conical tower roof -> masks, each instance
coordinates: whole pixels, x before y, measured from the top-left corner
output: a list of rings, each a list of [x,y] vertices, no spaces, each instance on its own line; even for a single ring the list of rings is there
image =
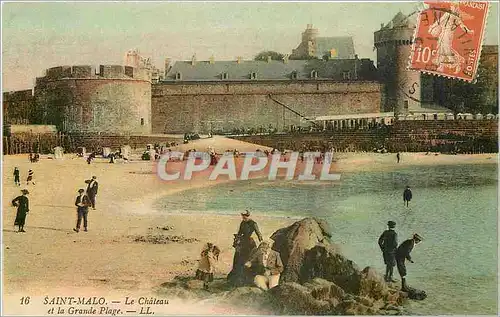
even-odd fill
[[[385,25],[384,29],[401,28],[415,28],[416,26],[416,17],[415,12],[414,12],[407,16],[400,11],[393,17],[393,19]]]

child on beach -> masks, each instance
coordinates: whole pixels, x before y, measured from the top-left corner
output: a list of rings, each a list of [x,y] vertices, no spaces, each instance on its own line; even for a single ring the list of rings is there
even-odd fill
[[[26,182],[27,185],[29,185],[30,181],[34,186],[35,184],[35,182],[33,180],[33,176],[34,172],[30,169],[28,172],[28,176]]]
[[[220,249],[216,246],[211,243],[207,243],[204,247],[201,253],[201,258],[199,262],[198,268],[196,272],[196,279],[204,281],[203,287],[207,290],[208,288],[208,283],[213,282],[213,275],[218,258],[220,253]]]

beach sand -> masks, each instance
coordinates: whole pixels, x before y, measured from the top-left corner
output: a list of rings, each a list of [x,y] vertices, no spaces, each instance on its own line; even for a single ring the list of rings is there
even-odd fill
[[[51,306],[42,305],[44,296],[105,296],[109,300],[122,300],[126,297],[153,296],[153,289],[179,275],[194,274],[202,246],[209,241],[219,246],[222,251],[216,275],[225,276],[230,270],[233,255],[232,234],[236,233],[241,219],[239,215],[246,207],[234,211],[234,215],[205,215],[202,210],[197,214],[175,214],[175,210],[153,210],[152,205],[157,199],[183,190],[213,185],[227,180],[208,181],[206,173],[191,181],[162,181],[154,172],[154,162],[135,161],[124,163],[109,164],[108,160],[97,159],[89,166],[84,159],[67,154],[63,160],[48,159],[43,155],[40,162],[32,164],[25,155],[3,157],[3,293],[3,308],[5,314],[44,314]],[[497,154],[438,156],[431,156],[420,153],[402,153],[402,163],[396,164],[394,154],[350,153],[337,154],[336,168],[339,172],[374,169],[393,169],[399,166],[439,164],[492,164],[498,162]],[[89,211],[89,232],[75,233],[76,209],[74,202],[78,188],[85,188],[84,180],[88,179],[95,174],[99,183],[96,210]],[[170,305],[155,308],[157,314],[210,314],[259,313],[204,308],[200,310],[170,298]],[[16,212],[10,201],[19,194],[22,187],[29,190],[30,208],[25,227],[26,233],[17,233],[13,225]],[[294,219],[269,217],[257,214],[252,217],[257,221],[264,236],[269,237],[275,230],[293,223]],[[196,238],[196,242],[157,244],[133,241],[138,237],[158,234],[177,236],[187,239]],[[14,185],[12,172],[16,165],[20,169],[22,185],[18,187]],[[28,169],[33,169],[35,185],[24,185]],[[21,297],[31,296],[30,305],[20,305]],[[162,227],[173,227],[163,231]],[[201,149],[202,145],[192,142]],[[220,147],[227,148],[227,142]]]

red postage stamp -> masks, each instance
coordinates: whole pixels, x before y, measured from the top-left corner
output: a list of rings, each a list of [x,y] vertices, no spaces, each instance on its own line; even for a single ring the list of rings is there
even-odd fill
[[[409,68],[432,74],[461,79],[470,82],[475,81],[481,50],[489,5],[487,1],[466,1],[462,2],[454,1],[425,1],[426,8],[420,12],[413,43]]]

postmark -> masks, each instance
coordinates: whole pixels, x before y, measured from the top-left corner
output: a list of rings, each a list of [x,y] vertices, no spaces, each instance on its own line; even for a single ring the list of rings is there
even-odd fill
[[[470,82],[474,81],[476,77],[484,35],[489,5],[488,1],[466,1],[462,2],[454,1],[427,1],[425,9],[420,12],[414,37],[410,59],[410,69],[441,76],[460,79]]]

